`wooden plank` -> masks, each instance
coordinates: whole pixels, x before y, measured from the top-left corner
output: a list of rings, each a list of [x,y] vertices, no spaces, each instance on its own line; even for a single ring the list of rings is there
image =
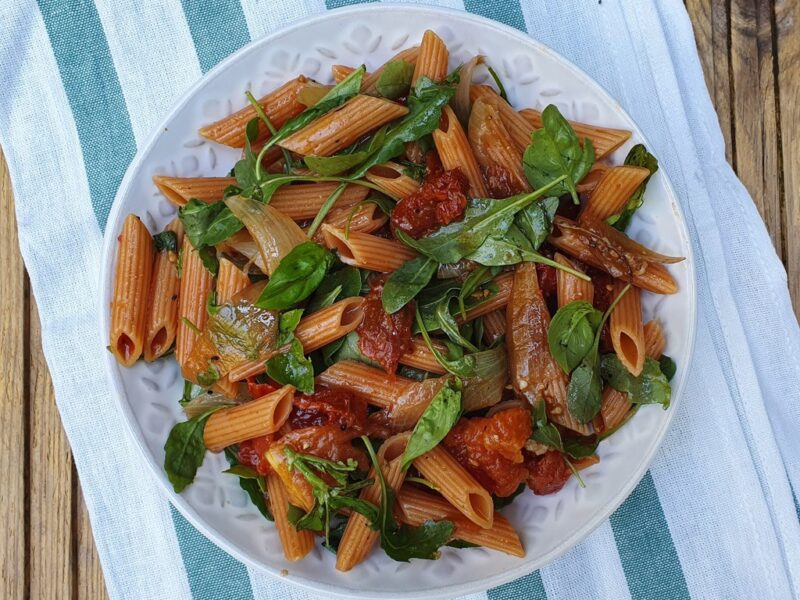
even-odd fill
[[[729,32],[730,19],[727,2],[710,2],[706,0],[686,0],[686,7],[693,25],[698,51],[710,96],[715,107],[725,142],[727,161],[732,162],[733,153],[730,63]]]
[[[731,64],[733,79],[733,109],[735,150],[734,166],[740,178],[749,191],[766,225],[779,256],[783,256],[781,217],[781,190],[779,164],[780,160],[772,42],[772,14],[769,0],[731,0]]]
[[[784,240],[784,256],[788,274],[790,292],[792,296],[796,315],[800,318],[800,241],[798,234],[800,227],[800,0],[778,0],[775,4],[775,13],[780,121],[780,129],[782,153]]]
[[[76,579],[73,599],[107,600],[108,596],[102,571],[93,538],[88,515],[80,488],[76,485],[76,504],[78,508],[77,514],[73,516],[73,532],[76,537],[75,544],[74,570]]]
[[[0,521],[3,525],[2,541],[0,541],[0,562],[2,570],[0,581],[0,598],[26,598],[29,573],[26,567],[26,536],[28,532],[26,484],[28,464],[26,445],[28,424],[26,416],[26,397],[27,378],[25,361],[26,343],[26,308],[27,285],[22,262],[18,251],[15,216],[11,199],[11,184],[6,165],[0,151],[0,266],[0,295],[5,303],[0,315],[0,347],[3,353],[3,365],[0,371],[0,469],[3,479],[0,489]]]
[[[36,305],[31,301],[30,312],[30,382],[29,391],[30,435],[29,439],[30,475],[28,489],[30,506],[31,534],[29,556],[31,598],[67,598],[71,596],[73,587],[72,557],[70,551],[72,540],[72,458],[56,405],[51,381],[41,346],[41,332]]]

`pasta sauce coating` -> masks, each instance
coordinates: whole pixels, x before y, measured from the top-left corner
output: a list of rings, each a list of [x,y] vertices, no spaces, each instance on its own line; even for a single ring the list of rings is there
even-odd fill
[[[471,473],[491,494],[501,497],[511,495],[528,476],[528,470],[525,465],[522,450],[532,431],[530,412],[523,408],[511,408],[497,413],[489,417],[461,418],[442,442],[445,447],[461,465]]]
[[[359,348],[364,355],[381,365],[388,373],[394,374],[401,357],[412,350],[412,327],[415,310],[415,302],[410,302],[400,310],[392,314],[386,313],[382,305],[381,294],[383,287],[383,279],[374,276],[370,281],[371,288],[365,299],[363,307],[364,313],[364,318],[356,330],[359,337]]]
[[[289,418],[289,423],[293,429],[325,425],[336,425],[343,431],[353,428],[363,429],[366,423],[367,411],[366,401],[342,389],[319,388],[314,394],[310,395],[299,394],[295,396],[293,408]]]

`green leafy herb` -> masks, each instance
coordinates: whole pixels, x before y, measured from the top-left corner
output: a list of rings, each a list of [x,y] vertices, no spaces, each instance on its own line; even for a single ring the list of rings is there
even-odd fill
[[[580,423],[587,423],[599,412],[602,398],[602,382],[599,369],[599,346],[600,338],[604,324],[620,300],[631,287],[628,283],[613,301],[598,323],[592,345],[579,364],[572,372],[567,392],[567,404],[570,412]]]
[[[596,436],[582,436],[580,437],[567,438],[564,442],[564,452],[572,458],[577,459],[585,458],[594,455],[599,444],[599,438]]]
[[[216,304],[216,293],[213,289],[209,294],[207,298],[206,305],[206,311],[209,316],[213,316],[218,314],[221,306]]]
[[[153,236],[154,245],[157,252],[167,251],[168,252],[177,252],[178,250],[177,236],[175,232],[167,230]]]
[[[431,352],[444,369],[450,373],[459,377],[466,378],[474,377],[476,374],[476,362],[474,356],[468,355],[464,356],[463,354],[454,358],[448,358],[444,356],[438,348],[434,346],[422,319],[419,309],[418,307],[415,314],[416,323],[425,342]]]
[[[500,95],[502,99],[508,101],[507,93],[503,84],[499,77],[495,71],[492,67],[487,65],[487,68],[494,81],[498,88]]]
[[[416,458],[431,450],[442,441],[458,420],[462,411],[462,382],[457,378],[453,378],[445,383],[429,404],[414,427],[403,455],[402,467],[405,471]]]
[[[534,429],[531,439],[554,449],[560,452],[565,463],[576,479],[581,487],[585,487],[585,484],[574,466],[567,455],[568,453],[559,431],[554,425],[548,422],[544,400],[541,400],[534,404],[532,416]]]
[[[387,62],[376,83],[376,88],[379,94],[384,97],[390,99],[394,99],[406,95],[410,89],[411,81],[414,71],[414,66],[406,61],[398,60]]]
[[[521,483],[517,489],[511,494],[509,496],[501,497],[494,496],[493,499],[494,510],[497,511],[510,505],[516,497],[523,493],[527,486],[525,483]]]
[[[188,380],[184,380],[184,386],[183,393],[178,403],[183,407],[201,394],[205,393],[207,391],[202,387]]]
[[[517,195],[503,200],[487,199],[471,199],[465,211],[463,219],[446,225],[429,235],[416,240],[401,231],[397,232],[399,239],[412,248],[442,264],[452,264],[476,251],[491,234],[501,236],[510,228],[516,213],[535,201],[541,195],[559,185],[566,177],[563,175],[545,184],[542,188],[530,193]]]
[[[165,453],[164,468],[169,480],[172,484],[175,492],[179,493],[193,481],[198,468],[202,465],[206,450],[203,437],[205,424],[208,418],[216,409],[212,409],[196,417],[177,424],[171,430],[164,447]]]
[[[619,360],[616,354],[606,354],[600,360],[600,371],[604,380],[612,387],[622,392],[626,392],[630,401],[635,404],[661,404],[665,409],[669,407],[670,402],[671,388],[667,377],[662,371],[658,362],[646,357],[642,373],[637,376],[632,375]]]
[[[294,305],[310,296],[320,284],[333,260],[333,255],[327,250],[318,244],[309,241],[298,245],[282,259],[256,302],[258,307],[276,310],[283,310]]]
[[[635,212],[643,203],[644,195],[648,181],[658,169],[658,160],[641,144],[636,144],[629,152],[623,164],[647,168],[651,174],[644,180],[630,198],[620,214],[614,215],[608,218],[607,222],[620,231],[625,231],[630,223],[632,217]]]
[[[492,277],[492,270],[488,267],[481,265],[470,273],[462,285],[457,297],[459,312],[466,321],[466,301],[478,288],[481,285],[487,281]]]
[[[223,202],[205,203],[192,198],[187,204],[179,209],[179,216],[184,227],[185,232],[192,245],[197,249],[218,244],[242,229],[243,225],[233,214]]]
[[[239,485],[247,494],[252,502],[263,516],[269,521],[275,521],[266,501],[266,483],[264,477],[257,474],[254,470],[239,463],[237,454],[233,447],[226,447],[225,454],[231,466],[225,473],[236,475],[239,479]]]
[[[435,314],[439,328],[447,335],[451,342],[460,346],[471,352],[478,352],[479,349],[462,334],[456,321],[451,312],[450,304],[451,300],[448,296],[437,303],[435,310]]]
[[[422,183],[426,177],[427,171],[426,165],[407,161],[402,161],[398,161],[403,167],[403,174],[414,179],[418,182]]]
[[[460,549],[464,549],[475,548],[482,547],[478,544],[476,544],[459,539],[455,539],[444,545],[455,548]]]
[[[294,309],[282,313],[279,322],[279,330],[278,345],[282,346],[291,342],[293,338],[293,334],[303,315],[303,309]]]
[[[210,272],[213,277],[217,277],[219,268],[219,263],[215,246],[205,246],[197,250],[199,258],[206,269]]]
[[[541,187],[558,177],[563,177],[557,186],[550,188],[553,194],[559,196],[570,193],[575,204],[579,204],[576,186],[589,171],[594,161],[594,151],[591,141],[586,137],[581,148],[578,138],[569,122],[563,117],[555,105],[548,105],[542,113],[542,128],[535,131],[532,135],[532,142],[525,151],[523,158],[523,164],[526,176],[533,188]]]
[[[303,393],[310,394],[314,392],[314,368],[311,360],[305,356],[303,347],[299,340],[294,338],[286,351],[274,355],[266,361],[266,372],[269,377],[282,385],[291,384]]]
[[[445,520],[436,522],[430,520],[425,522],[420,527],[412,527],[405,524],[398,525],[394,518],[393,509],[395,502],[395,494],[391,487],[387,485],[378,460],[369,438],[363,436],[362,438],[374,468],[376,477],[381,488],[381,501],[378,513],[378,528],[381,539],[381,546],[389,557],[397,561],[408,562],[411,558],[432,559],[438,558],[438,549],[451,539],[454,528],[454,523]]]
[[[384,285],[381,296],[382,304],[385,311],[390,314],[397,312],[412,300],[429,282],[438,268],[438,263],[430,258],[421,256],[407,261],[389,276]]]
[[[586,301],[574,301],[558,309],[552,319],[548,331],[548,341],[550,353],[565,373],[570,374],[591,350],[593,346],[595,335],[602,319],[602,314]]]
[[[307,166],[320,175],[327,176],[337,175],[358,166],[381,147],[385,140],[388,126],[383,126],[366,141],[355,145],[339,154],[327,157],[319,156],[306,156],[304,160]]]
[[[515,224],[519,230],[527,239],[530,243],[533,250],[538,250],[541,245],[545,241],[552,231],[552,223],[559,205],[558,197],[550,196],[539,201],[532,203],[520,211],[515,218]]]
[[[674,360],[670,357],[666,355],[662,355],[658,362],[662,372],[666,377],[668,381],[672,380],[677,370],[677,367]]]
[[[361,288],[361,276],[358,268],[350,266],[346,266],[330,273],[323,280],[310,298],[307,308],[307,312],[311,313],[328,306],[339,300],[359,295]]]
[[[360,351],[359,344],[359,335],[354,331],[349,333],[342,339],[328,346],[335,346],[329,351],[330,363],[346,360],[351,360],[359,362],[375,367],[381,366],[368,358]],[[329,348],[327,346],[323,350]]]

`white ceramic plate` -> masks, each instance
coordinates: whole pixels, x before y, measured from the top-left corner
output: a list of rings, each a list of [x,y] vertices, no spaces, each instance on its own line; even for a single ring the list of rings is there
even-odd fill
[[[241,561],[311,589],[353,597],[422,598],[453,596],[482,590],[510,581],[545,565],[581,541],[622,503],[643,476],[675,413],[683,391],[694,338],[695,316],[694,270],[690,242],[678,204],[662,168],[650,181],[644,207],[639,210],[630,231],[633,237],[662,253],[687,256],[687,260],[669,268],[681,290],[674,296],[644,295],[647,317],[660,317],[666,328],[667,352],[679,365],[673,385],[673,405],[667,412],[656,406],[644,406],[628,425],[599,447],[600,464],[584,472],[585,490],[571,480],[560,493],[540,498],[526,492],[503,512],[518,530],[527,554],[523,560],[484,549],[444,549],[440,560],[396,563],[378,551],[348,575],[334,570],[334,556],[320,547],[295,565],[284,560],[276,530],[250,504],[234,477],[220,473],[227,466],[223,455],[208,455],[193,484],[180,495],[174,493],[161,467],[164,456],[163,446],[171,426],[184,418],[177,401],[182,392],[182,379],[173,359],[121,369],[107,353],[108,372],[122,411],[145,459],[171,501],[192,524],[217,545]],[[614,100],[586,74],[548,48],[513,29],[467,13],[429,8],[381,4],[354,7],[313,17],[248,45],[213,69],[183,97],[137,154],[119,189],[106,229],[102,283],[103,306],[110,306],[117,236],[127,213],[138,213],[153,232],[161,229],[176,213],[171,204],[157,191],[150,178],[158,173],[175,176],[226,175],[240,152],[200,139],[196,129],[246,105],[244,91],[251,89],[258,97],[300,73],[329,82],[331,64],[378,66],[400,49],[418,43],[425,29],[432,28],[449,44],[452,68],[477,53],[486,55],[506,86],[512,104],[520,108],[556,104],[567,118],[634,131],[632,140],[612,157],[620,164],[632,144],[646,141],[634,123]],[[109,318],[108,309],[101,316],[102,335],[107,337]]]

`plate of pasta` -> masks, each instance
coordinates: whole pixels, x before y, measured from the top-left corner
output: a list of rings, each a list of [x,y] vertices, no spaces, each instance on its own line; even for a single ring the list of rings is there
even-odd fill
[[[363,597],[443,597],[487,589],[537,569],[578,543],[625,499],[644,474],[676,410],[694,343],[695,295],[691,248],[679,205],[652,149],[629,117],[594,81],[551,50],[512,29],[466,13],[418,6],[352,7],[306,20],[247,46],[213,69],[176,106],[135,158],[122,183],[106,228],[101,328],[108,343],[108,369],[123,413],[145,459],[175,506],[208,538],[243,562],[317,591]]]

